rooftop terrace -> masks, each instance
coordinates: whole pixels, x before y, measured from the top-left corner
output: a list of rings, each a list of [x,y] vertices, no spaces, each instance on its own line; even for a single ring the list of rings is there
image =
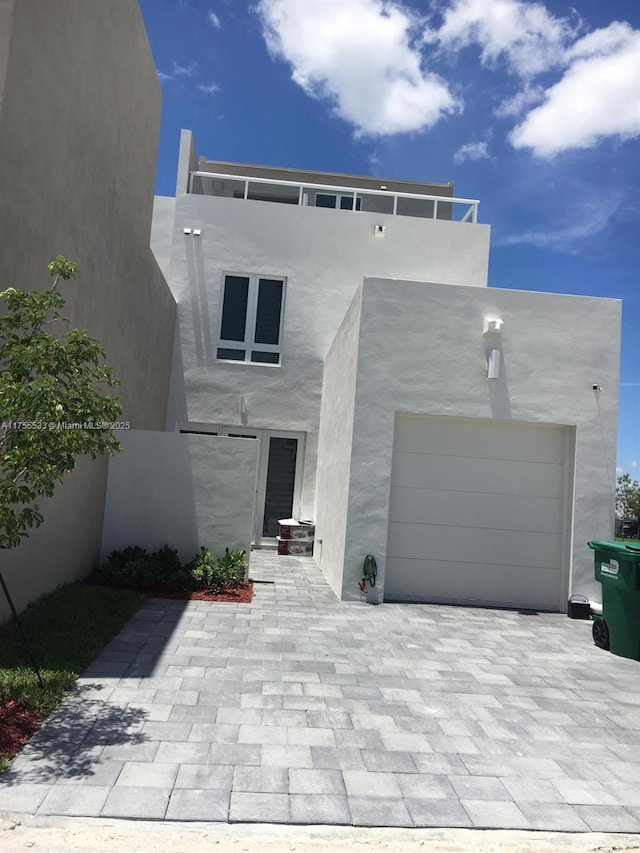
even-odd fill
[[[453,184],[429,184],[332,173],[324,173],[214,161],[200,158],[198,169],[190,172],[189,192],[195,194],[292,205],[318,207],[353,212],[362,212],[476,223],[479,200],[453,197]]]

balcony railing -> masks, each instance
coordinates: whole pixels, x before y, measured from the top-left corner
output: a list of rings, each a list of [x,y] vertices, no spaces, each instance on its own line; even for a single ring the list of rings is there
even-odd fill
[[[323,207],[355,212],[368,212],[393,215],[476,223],[479,200],[370,189],[364,190],[352,187],[298,182],[200,171],[190,173],[189,192],[195,194],[305,206]]]

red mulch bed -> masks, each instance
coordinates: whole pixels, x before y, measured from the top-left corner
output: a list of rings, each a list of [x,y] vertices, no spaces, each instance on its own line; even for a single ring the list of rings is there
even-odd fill
[[[143,591],[142,594],[148,597],[155,598],[185,599],[189,600],[246,603],[251,603],[253,595],[253,583],[249,582],[245,582],[236,588],[231,588],[222,593],[215,594],[205,591],[197,591],[184,593],[172,592]]]
[[[46,716],[39,711],[27,709],[13,700],[8,700],[0,704],[0,757],[12,759],[17,755],[30,739],[40,726]]]
[[[192,600],[218,602],[251,603],[253,595],[253,582],[243,582],[238,588],[229,588],[221,593],[215,594],[205,591],[183,592],[166,592],[154,590],[142,590],[135,588],[130,588],[132,591],[149,598],[163,598],[181,600]],[[101,584],[93,584],[90,579],[87,583],[98,586]]]

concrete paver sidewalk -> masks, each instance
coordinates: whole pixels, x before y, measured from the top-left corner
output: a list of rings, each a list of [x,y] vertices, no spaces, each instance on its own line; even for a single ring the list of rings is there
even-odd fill
[[[437,826],[616,832],[640,832],[640,664],[613,656],[592,646],[589,623],[571,621],[562,615],[433,606],[338,602],[313,561],[261,551],[252,553],[252,575],[259,580],[252,605],[149,600],[85,673],[75,693],[46,724],[0,780],[0,813],[144,819],[416,827]]]

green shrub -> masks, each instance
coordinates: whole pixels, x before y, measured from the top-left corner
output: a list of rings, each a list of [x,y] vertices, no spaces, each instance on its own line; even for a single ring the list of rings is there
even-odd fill
[[[108,563],[113,564],[114,569],[126,567],[129,563],[146,558],[148,554],[146,550],[138,546],[130,546],[120,551],[113,551],[108,556]]]
[[[246,551],[225,549],[225,555],[217,560],[206,547],[202,546],[191,562],[183,566],[176,549],[166,545],[151,554],[136,545],[110,553],[107,560],[92,577],[95,582],[120,587],[168,592],[184,592],[206,590],[216,594],[222,592],[228,587],[237,587],[244,581],[246,566]]]
[[[159,574],[170,576],[180,573],[183,569],[178,550],[165,544],[162,548],[152,554],[150,558]]]
[[[141,589],[148,588],[149,584],[153,584],[153,575],[152,566],[149,554],[143,549],[136,546],[112,552],[108,555],[107,561],[97,572],[95,578],[99,582],[114,586]]]
[[[217,567],[215,559],[209,550],[205,546],[201,546],[200,550],[186,567],[186,571],[193,584],[193,589],[211,589],[214,582]]]
[[[178,551],[168,545],[164,546],[149,556],[149,562],[151,573],[149,580],[150,585],[146,587],[163,591],[185,591],[189,589],[188,578],[179,556]]]
[[[226,547],[224,556],[218,560],[219,570],[219,577],[223,585],[223,589],[226,586],[237,587],[244,581],[247,564],[246,561],[246,552],[243,550],[231,550]]]

